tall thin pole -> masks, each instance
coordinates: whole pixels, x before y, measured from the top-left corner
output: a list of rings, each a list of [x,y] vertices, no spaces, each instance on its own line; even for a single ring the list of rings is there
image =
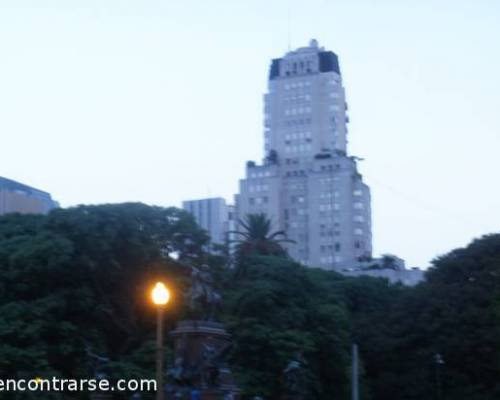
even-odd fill
[[[287,19],[287,43],[288,51],[291,51],[291,3],[290,5],[291,0],[288,0]]]
[[[156,354],[156,373],[157,391],[156,400],[164,400],[163,375],[163,307],[158,305],[157,310],[157,331]]]
[[[351,380],[352,392],[351,390],[352,396],[352,400],[359,400],[359,378],[358,355],[358,349],[357,344],[353,343],[352,348],[352,375]]]

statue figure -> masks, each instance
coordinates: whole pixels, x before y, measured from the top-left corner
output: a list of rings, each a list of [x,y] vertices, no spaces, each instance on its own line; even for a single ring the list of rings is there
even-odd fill
[[[167,376],[170,376],[172,379],[176,384],[183,384],[185,380],[185,376],[184,357],[179,355],[175,358],[173,367],[167,370]]]
[[[191,288],[187,295],[191,310],[196,311],[201,310],[203,317],[208,320],[212,320],[218,307],[221,305],[221,297],[219,293],[214,290],[214,281],[208,265],[204,264],[198,268],[191,265],[191,282],[192,280]]]
[[[187,343],[185,338],[180,341],[178,346],[172,368],[167,369],[167,376],[173,383],[173,388],[180,388],[190,386],[193,376],[193,370],[186,365],[186,359]]]
[[[94,353],[90,350],[90,346],[86,345],[86,352],[88,359],[89,357],[90,368],[96,380],[108,379],[108,374],[106,373],[107,365],[110,361],[109,358],[103,357],[98,355]]]
[[[219,373],[219,369],[217,363],[217,354],[215,346],[207,343],[203,343],[202,366],[202,384],[208,387],[212,387],[216,385]]]
[[[232,390],[231,392],[230,390],[225,392],[223,400],[234,400],[234,396]]]
[[[223,346],[218,349],[213,345],[209,343],[203,343],[203,351],[202,356],[200,374],[201,372],[202,384],[206,387],[213,387],[217,385],[221,366],[223,365],[224,359],[231,345],[227,344]]]
[[[283,375],[285,387],[288,394],[298,394],[302,391],[303,379],[303,368],[302,368],[305,363],[305,361],[301,353],[297,352],[295,356],[289,361],[286,367],[283,371]]]

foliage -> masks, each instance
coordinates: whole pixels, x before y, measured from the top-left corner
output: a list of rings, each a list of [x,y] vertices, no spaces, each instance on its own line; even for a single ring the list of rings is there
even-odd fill
[[[239,224],[244,230],[232,231],[229,233],[239,237],[238,239],[234,239],[230,242],[236,243],[236,265],[237,278],[245,274],[248,266],[248,258],[254,255],[285,257],[288,255],[282,244],[289,243],[293,243],[293,241],[287,238],[285,232],[280,230],[272,233],[272,222],[264,213],[250,214],[246,215],[245,220],[239,220]]]
[[[249,262],[248,272],[244,280],[232,285],[225,293],[227,301],[225,319],[234,334],[236,343],[233,361],[247,396],[262,395],[266,398],[278,398],[283,389],[282,380],[282,373],[288,362],[297,351],[303,352],[308,363],[305,370],[308,399],[338,399],[345,398],[348,388],[348,370],[349,326],[347,314],[334,288],[340,278],[336,275],[305,268],[286,258],[255,256]]]

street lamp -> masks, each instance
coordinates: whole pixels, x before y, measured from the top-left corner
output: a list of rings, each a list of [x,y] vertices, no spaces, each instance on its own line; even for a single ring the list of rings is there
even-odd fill
[[[151,293],[152,301],[157,307],[157,330],[156,353],[156,371],[157,391],[156,400],[164,400],[163,379],[163,311],[170,298],[170,293],[167,287],[161,282],[157,282]]]

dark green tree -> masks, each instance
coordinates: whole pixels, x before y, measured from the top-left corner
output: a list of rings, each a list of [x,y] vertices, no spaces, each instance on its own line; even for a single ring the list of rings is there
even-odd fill
[[[287,238],[284,231],[272,231],[272,224],[270,219],[263,213],[257,214],[248,214],[244,220],[238,220],[239,224],[244,230],[232,231],[229,233],[239,237],[230,242],[236,245],[236,276],[240,277],[246,273],[248,262],[248,258],[255,255],[287,257],[287,253],[283,245],[286,243],[294,243],[294,241]]]

